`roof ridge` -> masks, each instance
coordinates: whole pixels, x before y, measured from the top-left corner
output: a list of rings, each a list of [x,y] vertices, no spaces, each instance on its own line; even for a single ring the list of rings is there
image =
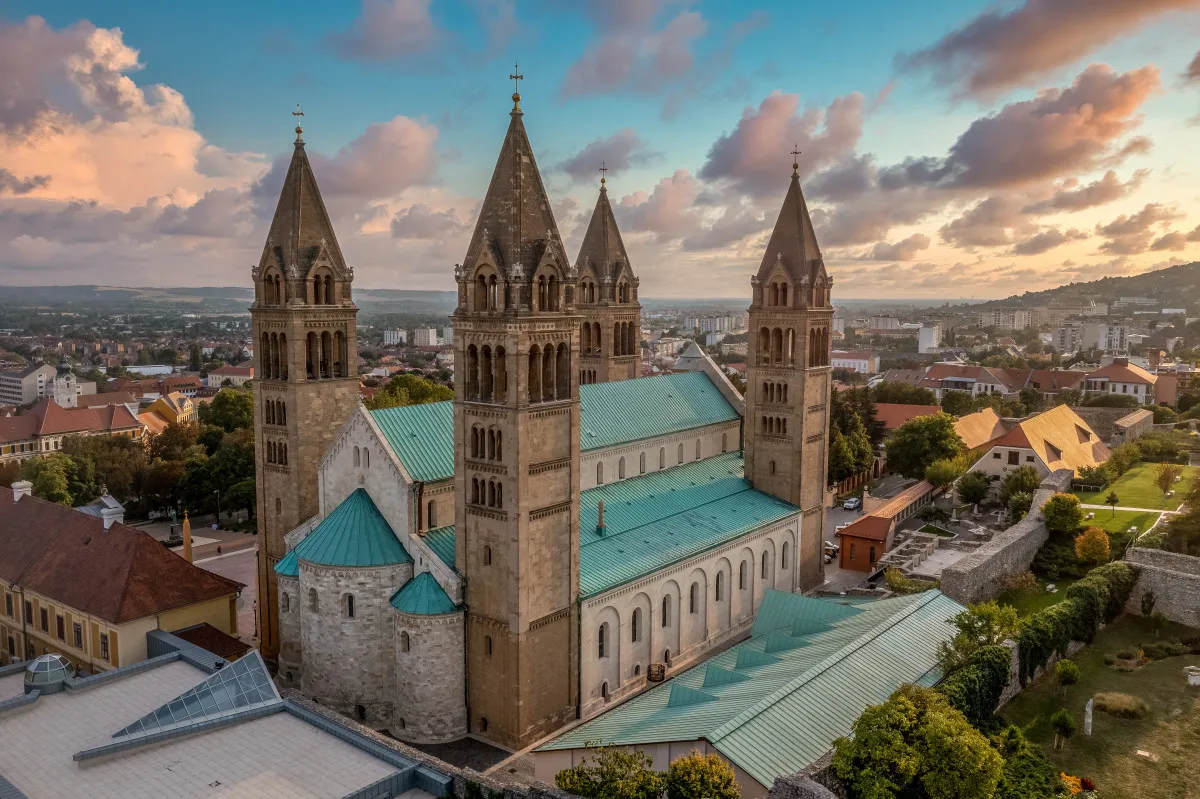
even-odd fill
[[[916,599],[909,605],[888,616],[849,643],[837,649],[825,658],[776,690],[771,692],[709,733],[705,737],[715,746],[718,740],[729,734],[786,696],[845,659],[849,654],[862,648],[875,639],[885,630],[896,626],[896,624],[945,594],[935,589],[915,595]],[[874,608],[862,608],[867,613]],[[896,600],[903,600],[909,597],[897,597]],[[878,602],[893,601],[885,599]],[[921,600],[928,593],[928,598]]]

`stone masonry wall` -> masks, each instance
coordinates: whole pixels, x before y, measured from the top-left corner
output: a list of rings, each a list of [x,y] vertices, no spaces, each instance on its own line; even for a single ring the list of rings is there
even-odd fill
[[[280,645],[278,665],[278,675],[283,684],[290,687],[298,686],[302,677],[301,624],[302,607],[299,577],[278,576],[278,582],[280,617]]]
[[[395,622],[395,698],[389,731],[398,738],[425,743],[438,743],[459,739],[467,734],[467,714],[465,702],[465,657],[464,614],[460,612],[433,616],[415,616],[393,611]]]
[[[1046,541],[1049,535],[1039,508],[1056,492],[1069,491],[1073,474],[1069,469],[1061,469],[1049,475],[1034,493],[1031,511],[1022,521],[999,533],[977,551],[945,569],[941,578],[941,589],[947,596],[964,605],[993,599],[1001,593],[1000,582],[1002,578],[1028,570],[1037,552]]]
[[[1135,548],[1129,551],[1126,559],[1139,569],[1139,578],[1125,607],[1126,612],[1140,615],[1142,596],[1147,592],[1152,592],[1155,599],[1154,611],[1161,613],[1172,621],[1194,627],[1200,627],[1200,558],[1153,549]]]

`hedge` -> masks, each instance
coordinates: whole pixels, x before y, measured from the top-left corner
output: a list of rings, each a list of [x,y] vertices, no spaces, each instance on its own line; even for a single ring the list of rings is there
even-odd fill
[[[1011,660],[1011,651],[1002,645],[984,646],[973,653],[963,666],[951,673],[936,689],[946,697],[950,705],[961,712],[974,727],[983,728],[992,717],[1003,691],[1008,684]]]
[[[1120,613],[1138,577],[1132,567],[1123,562],[1114,562],[1094,569],[1067,590],[1065,600],[1033,615],[1026,619],[1018,636],[1021,683],[1027,685],[1037,668],[1045,666],[1055,652],[1065,656],[1068,645],[1073,641],[1091,642],[1101,624],[1112,621]]]

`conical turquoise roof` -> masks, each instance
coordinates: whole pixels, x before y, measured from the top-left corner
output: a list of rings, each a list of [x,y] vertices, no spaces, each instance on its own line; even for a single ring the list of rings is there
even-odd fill
[[[334,509],[299,545],[276,565],[276,573],[293,577],[298,571],[297,560],[321,565],[343,567],[368,567],[411,563],[412,559],[403,546],[366,491],[360,487]]]
[[[411,615],[438,615],[456,612],[458,608],[430,572],[422,572],[403,586],[391,599],[392,606],[399,611]]]

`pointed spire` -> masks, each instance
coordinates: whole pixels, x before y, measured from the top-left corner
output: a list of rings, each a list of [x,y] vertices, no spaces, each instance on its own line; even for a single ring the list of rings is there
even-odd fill
[[[462,264],[464,271],[469,272],[484,258],[492,260],[501,272],[507,276],[518,263],[524,275],[531,275],[548,249],[563,271],[569,267],[558,229],[522,118],[523,114],[519,106],[520,95],[514,92],[514,108],[465,258]],[[511,79],[518,80],[523,76],[514,71]]]
[[[575,263],[581,271],[590,266],[598,280],[606,278],[617,279],[623,265],[629,269],[630,277],[633,277],[627,253],[606,191],[606,178],[602,177],[597,201]],[[602,167],[602,173],[607,169]]]
[[[798,282],[809,282],[824,273],[823,261],[810,215],[800,186],[798,168],[798,150],[793,150],[793,171],[789,187],[758,273],[759,279],[765,280],[778,262],[782,262],[791,277]]]
[[[304,113],[298,109],[292,113],[297,121],[293,154],[285,177],[260,264],[260,271],[272,263],[278,266],[290,277],[290,267],[296,267],[296,277],[304,277],[322,249],[326,250],[335,268],[344,273],[349,274],[308,158],[299,121]]]

